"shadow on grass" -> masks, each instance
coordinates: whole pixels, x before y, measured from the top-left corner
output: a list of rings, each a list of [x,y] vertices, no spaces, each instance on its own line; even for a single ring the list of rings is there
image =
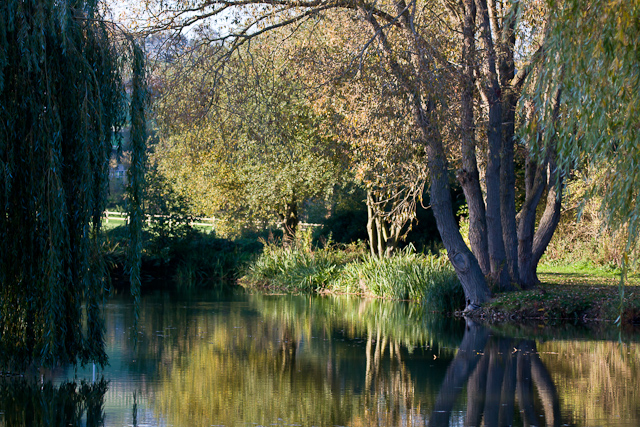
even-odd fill
[[[504,320],[519,321],[532,320],[579,323],[598,322],[613,322],[619,317],[624,325],[640,325],[640,287],[637,278],[625,282],[622,306],[619,284],[619,278],[573,272],[547,272],[538,274],[542,283],[532,290],[498,294],[485,309],[484,315],[490,319],[499,321]]]

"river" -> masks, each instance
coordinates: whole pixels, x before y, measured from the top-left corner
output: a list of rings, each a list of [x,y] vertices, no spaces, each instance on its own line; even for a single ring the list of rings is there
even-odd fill
[[[151,293],[142,297],[138,330],[133,332],[133,305],[127,296],[112,296],[105,306],[106,346],[111,364],[103,369],[90,366],[42,372],[34,379],[3,379],[0,394],[0,426],[42,425],[117,426],[504,426],[548,425],[553,426],[640,426],[640,347],[632,333],[619,337],[615,329],[602,324],[594,328],[539,325],[496,328],[435,315],[419,305],[341,296],[250,295],[237,290],[193,295],[164,292]]]

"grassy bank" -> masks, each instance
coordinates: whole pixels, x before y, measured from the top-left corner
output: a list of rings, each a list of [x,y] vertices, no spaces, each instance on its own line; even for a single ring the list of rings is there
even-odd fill
[[[195,230],[186,229],[169,234],[145,229],[142,277],[145,286],[172,286],[183,289],[210,287],[223,281],[238,282],[245,287],[273,293],[330,293],[413,301],[421,303],[430,311],[452,313],[465,307],[462,286],[444,254],[419,254],[408,249],[398,252],[392,257],[379,260],[370,256],[364,244],[312,246],[310,236],[302,237],[289,246],[252,239],[228,240]],[[594,266],[583,262],[563,265],[555,262],[540,266],[538,273],[542,283],[533,290],[498,294],[477,313],[477,317],[493,322],[519,322],[529,320],[547,322],[614,322],[619,316],[623,324],[640,324],[640,275],[632,275],[626,280],[622,305],[620,297],[620,272],[614,269]],[[128,286],[126,273],[126,227],[117,227],[106,231],[103,246],[112,275],[112,283],[116,288]]]
[[[402,251],[390,258],[379,260],[369,256],[364,246],[313,248],[298,242],[288,247],[267,243],[263,253],[250,263],[241,280],[244,286],[274,292],[297,293],[343,293],[420,302],[433,311],[452,313],[464,307],[463,291],[445,255],[417,254],[409,250]],[[493,322],[518,322],[530,320],[549,322],[614,322],[619,316],[623,325],[640,323],[640,278],[636,275],[627,278],[624,288],[624,298],[621,306],[619,272],[611,269],[590,267],[584,264],[566,265],[542,265],[539,270],[540,285],[532,290],[498,294],[474,316]]]
[[[640,278],[636,275],[631,275],[625,282],[622,305],[620,295],[620,277],[619,272],[607,269],[590,267],[584,264],[572,264],[570,265],[544,265],[540,267],[538,273],[541,283],[536,289],[495,295],[491,302],[485,305],[477,315],[489,321],[513,321],[536,320],[547,322],[568,321],[578,323],[601,322],[614,322],[620,317],[621,324],[628,325],[640,323]]]
[[[323,248],[314,248],[309,245],[298,241],[286,247],[274,244],[267,244],[262,254],[250,264],[240,282],[245,287],[265,289],[275,292],[300,293],[310,292],[317,293],[338,293],[421,302],[434,311],[452,312],[465,304],[462,288],[445,256],[418,254],[409,249],[399,252],[390,258],[378,259],[370,256],[363,245],[336,246],[328,245]]]

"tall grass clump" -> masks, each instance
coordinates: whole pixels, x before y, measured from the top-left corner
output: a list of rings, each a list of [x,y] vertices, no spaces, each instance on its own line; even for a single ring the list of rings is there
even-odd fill
[[[427,255],[415,253],[410,247],[388,258],[379,259],[372,257],[367,257],[360,262],[348,264],[342,271],[339,278],[333,283],[333,290],[338,292],[356,293],[381,297],[422,302],[430,311],[452,312],[464,306],[464,292],[455,272],[445,255]]]
[[[312,246],[310,236],[300,237],[288,245],[284,245],[272,242],[264,242],[264,250],[254,261],[249,264],[240,282],[245,286],[254,286],[293,293],[306,292],[322,292],[345,293],[401,300],[407,300],[423,303],[428,311],[452,312],[463,307],[465,302],[463,289],[445,254],[418,254],[411,246],[387,258],[379,259],[369,255],[367,249],[363,244],[346,246],[327,244],[322,248]]]
[[[340,249],[329,243],[322,248],[314,247],[311,243],[310,234],[303,234],[287,245],[282,245],[275,242],[264,242],[264,250],[247,268],[246,273],[241,282],[246,285],[259,285],[290,292],[318,292],[327,288],[338,276],[344,265],[364,254],[364,247],[353,245]]]

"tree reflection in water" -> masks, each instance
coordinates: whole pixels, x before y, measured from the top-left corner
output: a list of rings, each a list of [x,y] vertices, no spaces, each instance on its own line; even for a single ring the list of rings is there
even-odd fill
[[[0,378],[0,425],[7,427],[40,426],[80,426],[93,427],[104,426],[104,400],[108,385],[107,381],[103,378],[96,382],[65,382],[57,386],[49,381],[44,383],[20,378]]]
[[[143,379],[138,397],[138,422],[142,419],[144,407],[165,425],[292,425],[343,426],[510,425],[556,425],[560,424],[558,394],[562,399],[562,422],[574,425],[597,425],[638,426],[640,346],[631,343],[622,354],[616,341],[584,341],[584,335],[559,335],[558,330],[517,330],[531,339],[509,338],[474,324],[436,316],[416,305],[343,297],[304,297],[248,295],[226,302],[175,302],[165,294],[143,301],[141,336],[137,350],[122,346],[123,370]],[[117,323],[108,320],[106,324],[126,330],[128,313]],[[127,400],[127,421],[131,420],[131,400]],[[118,379],[114,385],[128,384],[126,379]],[[113,340],[125,335],[112,333]]]
[[[429,423],[429,427],[448,426],[451,418],[452,408],[465,384],[467,385],[467,410],[464,426],[509,426],[514,425],[516,413],[515,408],[517,403],[522,420],[518,423],[527,426],[537,426],[543,417],[547,426],[560,426],[560,408],[558,394],[551,377],[538,355],[535,341],[491,335],[487,328],[467,320],[465,333],[456,357],[449,366],[434,407]],[[542,407],[542,414],[538,414],[534,390],[534,385]]]

